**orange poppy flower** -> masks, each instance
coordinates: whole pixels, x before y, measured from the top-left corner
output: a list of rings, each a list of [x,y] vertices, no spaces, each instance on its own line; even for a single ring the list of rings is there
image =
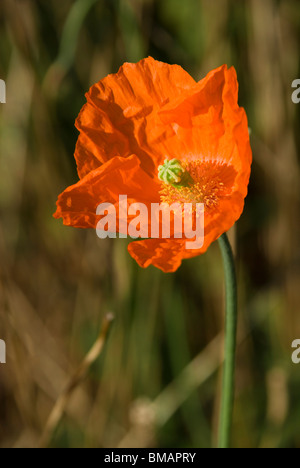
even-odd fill
[[[143,268],[152,265],[166,272],[174,272],[180,265],[182,260],[204,253],[210,244],[231,228],[242,214],[249,180],[252,157],[246,113],[238,104],[238,84],[235,70],[225,65],[209,73],[206,78],[197,82],[179,66],[162,63],[149,57],[136,64],[125,63],[116,74],[110,75],[93,86],[86,96],[87,102],[81,111],[75,124],[80,133],[76,147],[75,154],[80,181],[67,189],[59,196],[55,218],[62,218],[65,225],[83,228],[96,228],[100,217],[96,214],[98,205],[107,202],[118,206],[120,194],[128,195],[128,203],[143,203],[149,207],[154,203],[203,203],[205,211],[204,244],[200,249],[187,250],[185,239],[172,238],[168,239],[156,238],[143,239],[131,242],[128,248],[130,254]],[[165,160],[175,161],[175,180],[169,181],[162,175]],[[183,174],[188,176],[188,183],[180,183]]]

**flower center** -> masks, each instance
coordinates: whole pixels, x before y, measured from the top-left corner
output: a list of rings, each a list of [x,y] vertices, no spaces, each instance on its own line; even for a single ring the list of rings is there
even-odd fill
[[[179,160],[175,159],[170,160],[166,159],[163,165],[158,166],[158,177],[164,184],[178,188],[188,185],[193,182],[191,178],[189,173],[185,169],[181,162]]]
[[[186,203],[192,203],[194,211],[197,203],[203,203],[206,210],[215,208],[218,206],[220,198],[231,194],[235,178],[235,172],[232,167],[216,162],[196,160],[197,161],[183,162],[174,159],[170,161],[166,160],[164,164],[158,168],[159,174],[159,178],[162,182],[162,189],[160,192],[162,202],[170,205],[174,203],[179,203],[182,205]]]

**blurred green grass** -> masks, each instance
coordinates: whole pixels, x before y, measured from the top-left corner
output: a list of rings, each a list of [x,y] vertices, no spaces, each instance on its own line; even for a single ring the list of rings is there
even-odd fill
[[[99,241],[94,233],[66,228],[52,218],[57,195],[77,179],[73,154],[77,136],[74,121],[85,100],[84,94],[92,84],[117,69],[125,61],[136,61],[148,55],[170,63],[179,63],[198,80],[213,68],[225,63],[236,67],[240,84],[240,103],[248,112],[254,158],[253,170],[245,211],[235,232],[240,291],[240,341],[237,366],[237,391],[233,442],[235,447],[300,447],[300,404],[297,398],[300,381],[300,368],[291,363],[291,342],[300,337],[299,160],[299,108],[291,102],[291,82],[300,75],[299,58],[300,14],[298,0],[250,0],[246,2],[195,0],[64,0],[2,0],[0,8],[0,77],[7,82],[7,104],[0,107],[0,249],[1,253],[0,292],[0,338],[7,340],[8,364],[0,367],[0,447],[36,446],[49,414],[67,379],[94,343],[104,314],[112,310],[116,318],[103,355],[92,367],[87,379],[74,394],[50,443],[54,447],[114,447],[119,446],[208,447],[215,438],[220,385],[218,367],[212,356],[222,350],[219,340],[208,351],[207,358],[198,370],[209,375],[201,385],[195,374],[185,385],[176,383],[192,359],[201,353],[223,329],[223,277],[221,259],[216,245],[206,255],[184,263],[176,274],[166,275],[153,269],[140,270],[127,253],[127,241]],[[153,424],[153,408],[149,402],[156,401],[166,387],[170,390],[162,406],[157,405],[162,416],[168,409],[170,416],[162,423]]]

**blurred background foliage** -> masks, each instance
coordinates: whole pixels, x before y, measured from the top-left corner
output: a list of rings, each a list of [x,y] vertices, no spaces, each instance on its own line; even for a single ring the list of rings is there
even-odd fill
[[[65,187],[78,181],[73,156],[77,135],[73,122],[85,101],[84,94],[92,84],[118,69],[124,61],[136,61],[148,55],[163,61],[180,64],[198,80],[223,63],[236,66],[240,84],[240,104],[247,109],[254,157],[253,171],[245,211],[232,236],[237,253],[240,310],[236,400],[233,441],[235,447],[300,447],[300,366],[291,363],[291,342],[300,337],[299,158],[299,107],[291,102],[291,82],[299,77],[300,10],[298,0],[63,0],[0,0],[0,77],[7,83],[7,104],[0,104],[0,312],[0,337],[7,342],[7,364],[0,367],[0,447],[36,447],[45,428],[49,414],[67,382],[97,338],[103,317],[111,310],[115,319],[103,353],[66,403],[58,425],[52,427],[44,443],[52,447],[209,447],[215,443],[219,399],[224,301],[222,264],[218,246],[213,244],[206,255],[184,263],[176,274],[166,275],[154,269],[140,270],[125,250],[127,241],[100,241],[94,233],[64,227],[52,218],[57,196]]]

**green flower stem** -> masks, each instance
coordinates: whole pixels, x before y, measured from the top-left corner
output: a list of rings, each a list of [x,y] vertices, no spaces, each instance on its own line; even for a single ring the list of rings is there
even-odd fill
[[[235,366],[236,347],[237,327],[237,284],[234,257],[230,243],[226,234],[223,234],[219,239],[219,244],[223,259],[225,276],[226,296],[226,318],[225,341],[225,357],[221,408],[219,428],[219,448],[229,448],[230,446],[234,400]]]

